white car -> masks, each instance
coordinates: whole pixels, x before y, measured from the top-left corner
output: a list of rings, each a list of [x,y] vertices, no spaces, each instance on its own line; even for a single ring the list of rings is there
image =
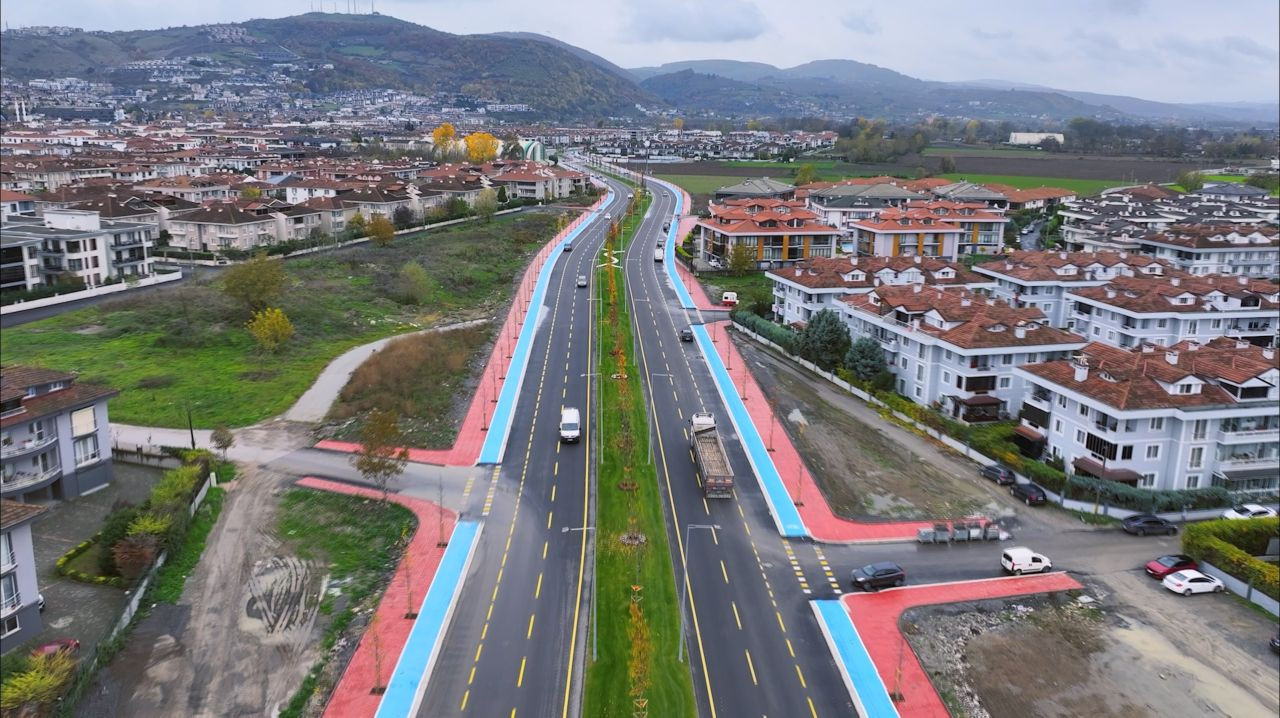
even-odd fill
[[[1173,592],[1189,596],[1195,593],[1223,592],[1225,587],[1221,580],[1215,577],[1204,574],[1196,570],[1184,570],[1166,576],[1162,582],[1163,586]]]
[[[1273,517],[1277,515],[1276,511],[1270,508],[1257,504],[1240,504],[1229,509],[1222,514],[1222,518],[1234,520],[1245,519]]]
[[[1049,558],[1041,554],[1036,553],[1025,547],[1011,547],[1003,552],[1001,556],[1001,566],[1006,572],[1018,575],[1025,573],[1046,573],[1052,570],[1052,565]]]

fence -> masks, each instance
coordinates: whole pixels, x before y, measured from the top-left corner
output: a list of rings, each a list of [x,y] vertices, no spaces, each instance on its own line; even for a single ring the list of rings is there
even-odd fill
[[[27,300],[20,300],[11,304],[0,306],[0,315],[20,312],[98,296],[121,292],[132,289],[177,281],[182,278],[182,272],[158,272],[150,276],[131,281],[127,281],[59,294],[39,299]]]
[[[1252,585],[1226,572],[1207,562],[1199,561],[1200,570],[1209,575],[1216,577],[1222,581],[1226,589],[1260,607],[1274,615],[1280,617],[1280,602],[1260,591],[1254,589]]]

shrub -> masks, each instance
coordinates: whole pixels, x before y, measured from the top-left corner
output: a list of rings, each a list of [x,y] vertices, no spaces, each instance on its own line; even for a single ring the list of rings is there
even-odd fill
[[[293,325],[283,311],[278,308],[266,308],[255,313],[247,326],[249,331],[257,343],[260,349],[267,352],[274,352],[282,346],[295,332]]]
[[[1117,482],[1085,476],[1073,475],[1066,482],[1073,497],[1087,500],[1099,496],[1109,504],[1140,511],[1177,511],[1185,507],[1192,509],[1210,508],[1227,505],[1230,500],[1229,492],[1219,487],[1182,490],[1155,490],[1143,489]],[[1028,464],[1039,464],[1028,460]]]
[[[203,478],[201,466],[190,464],[186,464],[177,468],[167,471],[159,482],[152,489],[150,497],[150,504],[158,510],[164,512],[170,512],[179,508],[185,511],[199,483]]]
[[[1208,562],[1275,599],[1280,600],[1280,567],[1253,557],[1264,551],[1269,540],[1280,534],[1280,517],[1245,520],[1221,520],[1188,525],[1183,533],[1182,542],[1184,551],[1195,558]]]
[[[142,535],[163,535],[172,526],[172,518],[166,515],[154,513],[141,513],[129,525],[126,533],[127,537]]]
[[[11,676],[4,684],[0,694],[0,707],[7,711],[15,710],[25,705],[41,705],[51,703],[59,698],[64,687],[71,677],[74,667],[74,658],[65,651],[31,657],[26,670]]]
[[[149,533],[140,533],[128,536],[115,544],[111,551],[114,562],[122,577],[132,581],[142,576],[155,559],[159,549],[159,537]]]
[[[743,326],[766,339],[776,344],[788,353],[792,352],[794,347],[796,334],[793,330],[774,323],[744,309],[735,309],[731,314],[731,319],[736,323]]]
[[[99,572],[106,576],[115,576],[118,572],[111,551],[115,544],[127,536],[129,527],[141,512],[140,507],[126,507],[114,512],[108,516],[97,538],[103,549],[99,556]]]

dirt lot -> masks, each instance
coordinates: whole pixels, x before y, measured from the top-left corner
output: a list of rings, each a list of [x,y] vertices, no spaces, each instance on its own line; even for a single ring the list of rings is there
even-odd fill
[[[278,494],[289,478],[259,469],[250,469],[228,487],[227,503],[178,605],[158,604],[138,625],[122,652],[101,672],[78,706],[78,716],[100,718],[115,716],[246,716],[272,715],[289,699],[318,655],[316,616],[326,579],[311,564],[280,551],[280,542],[271,532]]]
[[[836,514],[851,519],[881,518],[918,519],[966,516],[977,512],[994,517],[1012,513],[997,501],[992,486],[977,478],[974,466],[946,453],[942,448],[881,418],[874,410],[825,381],[806,378],[804,373],[747,340],[735,339],[739,350],[751,365],[752,374],[773,403],[776,412]]]
[[[1139,619],[1128,605],[1109,606],[1107,600],[1086,607],[1065,596],[1043,596],[930,607],[910,611],[903,617],[903,631],[954,716],[972,717],[1072,716],[1117,717],[1216,715],[1237,717],[1274,716],[1279,706],[1275,656],[1239,649],[1221,635],[1187,637],[1199,645],[1199,652],[1171,642],[1166,633]],[[1215,596],[1197,596],[1192,601],[1230,600]]]

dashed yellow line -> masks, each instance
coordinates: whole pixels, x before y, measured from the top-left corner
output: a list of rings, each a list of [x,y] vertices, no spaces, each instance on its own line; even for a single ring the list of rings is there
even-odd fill
[[[738,630],[742,630],[742,624],[738,610],[736,606],[736,602],[731,601],[731,606],[732,610]]]
[[[525,671],[527,657],[522,657],[516,684],[518,688],[522,687],[523,679]],[[798,665],[797,668],[798,671]]]
[[[540,592],[543,579],[543,574],[544,573],[540,572],[537,579],[534,596],[535,600],[540,597]]]
[[[749,650],[744,649],[747,664],[753,685],[758,685],[757,677]]]

